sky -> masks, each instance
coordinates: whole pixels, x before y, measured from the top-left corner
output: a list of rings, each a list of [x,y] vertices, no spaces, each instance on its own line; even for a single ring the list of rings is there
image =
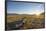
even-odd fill
[[[16,2],[8,2],[7,5],[7,13],[13,13],[24,14],[38,14],[42,12],[44,12],[44,4],[36,3],[28,3]]]

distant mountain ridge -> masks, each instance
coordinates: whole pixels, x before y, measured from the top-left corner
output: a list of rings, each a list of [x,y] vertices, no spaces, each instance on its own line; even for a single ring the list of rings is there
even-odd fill
[[[11,13],[6,14],[9,15],[37,15],[35,14],[23,14]],[[40,15],[44,15],[46,13],[43,12],[41,13],[40,14]]]
[[[13,13],[9,13],[6,15],[18,15],[20,14]]]

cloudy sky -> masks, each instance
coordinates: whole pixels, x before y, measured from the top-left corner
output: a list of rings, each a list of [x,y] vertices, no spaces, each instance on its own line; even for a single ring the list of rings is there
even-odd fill
[[[38,14],[42,12],[44,12],[44,4],[36,3],[28,3],[16,2],[8,2],[7,5],[7,13],[13,13],[24,14]]]

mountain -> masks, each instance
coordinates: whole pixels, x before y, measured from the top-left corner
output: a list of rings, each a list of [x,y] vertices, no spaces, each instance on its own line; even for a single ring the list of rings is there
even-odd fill
[[[6,15],[18,15],[20,14],[13,13],[9,13]]]
[[[39,15],[45,15],[45,12],[43,12]]]

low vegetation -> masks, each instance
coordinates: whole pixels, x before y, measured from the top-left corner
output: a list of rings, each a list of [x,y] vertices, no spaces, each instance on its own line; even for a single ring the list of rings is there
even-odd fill
[[[45,26],[45,17],[44,13],[39,14],[41,15],[15,15],[7,16],[7,23],[6,27],[7,25],[7,29],[14,29],[12,30],[21,29],[35,29],[44,28]]]

